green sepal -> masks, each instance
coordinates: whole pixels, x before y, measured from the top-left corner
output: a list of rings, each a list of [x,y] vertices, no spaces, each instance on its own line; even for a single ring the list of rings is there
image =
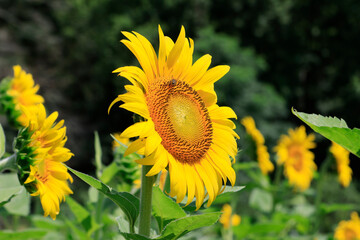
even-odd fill
[[[18,175],[19,181],[26,189],[30,193],[35,193],[37,190],[37,184],[36,180],[29,183],[25,184],[24,183],[29,176],[31,170],[29,165],[33,165],[37,154],[35,152],[36,148],[28,145],[33,141],[31,138],[34,132],[35,131],[30,131],[28,127],[26,127],[19,130],[18,136],[16,138],[14,142],[14,150],[16,154],[17,159],[16,160],[18,167]]]

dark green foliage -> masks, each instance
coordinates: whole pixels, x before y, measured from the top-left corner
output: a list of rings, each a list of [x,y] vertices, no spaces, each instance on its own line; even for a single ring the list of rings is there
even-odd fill
[[[134,56],[118,41],[124,38],[120,31],[136,31],[147,37],[157,51],[158,46],[157,25],[161,25],[165,34],[175,39],[182,24],[186,29],[187,35],[195,40],[195,60],[207,52],[213,56],[213,65],[226,64],[231,66],[230,72],[215,85],[219,99],[219,105],[231,105],[239,116],[252,115],[271,147],[276,142],[279,132],[285,132],[294,120],[289,111],[291,105],[302,111],[338,116],[348,120],[349,126],[357,126],[358,117],[353,116],[354,111],[350,106],[358,106],[360,102],[360,61],[357,43],[360,39],[359,18],[360,3],[354,0],[334,1],[247,0],[243,1],[199,0],[133,1],[121,2],[113,0],[77,1],[36,1],[6,0],[1,2],[0,8],[9,13],[0,16],[0,27],[8,37],[2,46],[6,46],[10,54],[0,55],[0,65],[9,70],[13,64],[24,64],[33,73],[35,82],[39,83],[49,109],[58,110],[71,125],[68,129],[69,145],[79,160],[72,164],[77,165],[91,158],[91,144],[85,142],[96,128],[102,138],[112,132],[121,131],[132,123],[131,113],[113,108],[109,117],[106,112],[108,105],[116,96],[124,91],[123,86],[128,81],[111,73],[117,67],[138,64]],[[111,148],[104,148],[105,162],[110,162]],[[103,146],[109,146],[111,139],[107,138]],[[9,71],[1,74],[9,75]]]

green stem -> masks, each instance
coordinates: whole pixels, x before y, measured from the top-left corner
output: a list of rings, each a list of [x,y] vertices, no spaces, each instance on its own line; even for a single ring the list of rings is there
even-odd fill
[[[6,158],[0,160],[0,172],[3,172],[5,170],[12,170],[17,171],[18,169],[17,170],[16,159],[16,154],[14,154]]]
[[[151,212],[152,208],[151,204],[152,200],[152,191],[153,185],[155,181],[155,177],[154,176],[148,177],[146,176],[147,172],[151,169],[152,166],[147,166],[143,165],[142,168],[141,186],[140,199],[140,206],[139,227],[139,234],[149,237],[150,235]]]
[[[278,165],[277,163],[275,173],[274,185],[277,186],[279,185],[281,178],[283,170],[283,165]]]
[[[102,211],[103,207],[104,195],[102,194],[98,194],[98,199],[96,207],[95,218],[97,224],[101,225],[102,221]],[[102,228],[100,228],[95,232],[95,236],[94,239],[96,240],[101,239],[101,232]]]
[[[328,155],[325,160],[322,164],[319,171],[319,178],[317,183],[316,190],[315,204],[316,214],[314,228],[314,232],[318,230],[320,225],[321,219],[321,212],[320,205],[322,201],[322,187],[324,179],[324,176],[326,173],[333,160],[333,158],[329,155]]]
[[[273,214],[275,212],[275,208],[277,204],[281,198],[279,198],[279,195],[282,194],[281,189],[282,188],[279,188],[281,178],[283,170],[283,165],[276,165],[274,181],[272,186],[273,202],[273,206],[272,210]],[[282,184],[281,187],[283,186]]]

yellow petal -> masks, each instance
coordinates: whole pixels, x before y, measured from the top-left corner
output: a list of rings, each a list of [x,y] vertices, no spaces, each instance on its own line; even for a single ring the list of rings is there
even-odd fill
[[[175,63],[179,57],[184,46],[185,36],[185,30],[183,26],[182,25],[180,33],[174,46],[170,52],[167,60],[167,64],[168,68],[172,68],[172,67]]]

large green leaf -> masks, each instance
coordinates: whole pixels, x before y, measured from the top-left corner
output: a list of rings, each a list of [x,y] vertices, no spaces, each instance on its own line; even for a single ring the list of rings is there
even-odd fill
[[[160,189],[160,188],[156,186],[157,187],[153,187],[153,193],[152,206],[154,215],[158,223],[160,231],[162,231],[164,226],[170,222],[172,220],[184,217],[186,216],[186,214],[182,208],[170,198],[165,195]]]
[[[2,127],[0,123],[0,158],[4,155],[5,151],[5,135]]]
[[[209,213],[197,215],[183,217],[175,220],[171,222],[167,225],[166,226],[160,236],[155,239],[164,240],[177,239],[182,236],[189,232],[202,227],[209,226],[217,222],[221,214],[221,212],[215,212],[213,213]]]
[[[10,213],[16,215],[24,216],[28,216],[30,212],[30,194],[26,191],[27,190],[23,187],[21,191],[15,196],[11,199],[12,200],[3,207]]]
[[[131,229],[134,225],[137,218],[139,214],[139,199],[133,195],[129,193],[125,192],[118,192],[114,190],[110,187],[98,180],[88,175],[75,170],[68,167],[69,170],[85,182],[96,189],[104,194],[121,208],[129,220],[130,225]]]
[[[24,216],[28,215],[29,211],[30,198],[24,187],[20,184],[18,178],[17,174],[13,173],[6,174],[0,174],[0,207],[5,205],[6,210],[10,213]]]
[[[357,128],[349,129],[346,123],[343,119],[339,119],[335,117],[325,117],[320,115],[303,113],[302,112],[298,112],[294,109],[292,109],[293,114],[299,118],[303,121],[315,131],[332,141],[342,146],[349,151],[359,157],[360,157],[360,129]]]

